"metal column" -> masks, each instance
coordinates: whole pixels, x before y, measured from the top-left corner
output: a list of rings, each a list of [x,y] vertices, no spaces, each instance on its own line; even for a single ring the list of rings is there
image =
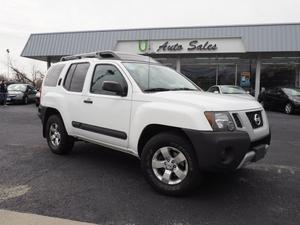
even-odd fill
[[[181,63],[180,58],[179,56],[176,60],[176,71],[180,73],[181,71]]]
[[[49,69],[51,65],[51,58],[49,57],[47,57],[47,69]]]
[[[259,99],[258,98],[260,92],[260,88],[261,72],[261,59],[259,55],[257,58],[256,72],[255,83],[255,99]]]

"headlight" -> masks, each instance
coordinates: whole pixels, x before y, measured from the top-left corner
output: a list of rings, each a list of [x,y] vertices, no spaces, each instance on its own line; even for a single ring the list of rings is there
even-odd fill
[[[292,100],[296,103],[300,103],[300,100],[298,99],[293,98]]]
[[[229,113],[227,112],[206,112],[204,113],[214,132],[215,131],[233,131],[236,129],[233,121]]]

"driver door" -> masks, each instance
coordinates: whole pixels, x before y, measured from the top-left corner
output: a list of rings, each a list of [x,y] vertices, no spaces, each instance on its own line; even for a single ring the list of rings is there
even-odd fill
[[[83,101],[77,104],[81,104],[80,111],[84,116],[82,120],[77,122],[83,123],[86,128],[83,132],[88,139],[94,140],[123,148],[127,148],[128,144],[130,117],[132,103],[131,99],[132,97],[132,93],[130,84],[126,77],[121,72],[117,65],[106,63],[104,64],[96,64],[83,97]],[[104,81],[112,81],[120,83],[123,89],[126,90],[126,96],[120,96],[115,93],[103,90],[102,87]]]

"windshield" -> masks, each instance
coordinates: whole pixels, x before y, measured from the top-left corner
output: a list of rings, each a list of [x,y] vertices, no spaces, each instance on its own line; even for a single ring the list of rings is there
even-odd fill
[[[20,91],[25,92],[26,90],[26,85],[22,84],[12,84],[10,85],[6,88],[10,91]]]
[[[125,67],[139,86],[142,90],[146,92],[157,91],[175,91],[184,90],[201,91],[195,85],[182,75],[171,69],[167,67],[161,65],[157,65],[141,63],[135,63],[130,62],[126,63],[123,63]]]
[[[290,96],[300,96],[300,88],[284,88],[282,89],[285,93],[286,94]]]
[[[222,93],[225,94],[246,94],[246,91],[242,88],[237,86],[233,86],[227,85],[229,86],[221,86]]]

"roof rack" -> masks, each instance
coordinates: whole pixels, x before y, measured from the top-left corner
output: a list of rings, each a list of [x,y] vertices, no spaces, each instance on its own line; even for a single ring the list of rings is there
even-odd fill
[[[135,54],[127,53],[112,51],[98,51],[100,52],[95,52],[79,54],[68,56],[66,56],[62,57],[60,61],[66,61],[78,59],[89,58],[108,59],[112,59],[126,61],[137,61],[141,62],[158,63],[157,61],[152,58],[148,56],[139,55]]]

